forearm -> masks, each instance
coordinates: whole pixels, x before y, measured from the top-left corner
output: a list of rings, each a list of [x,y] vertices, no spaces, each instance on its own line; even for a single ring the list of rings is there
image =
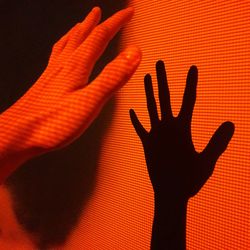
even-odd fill
[[[21,164],[25,162],[25,159],[22,157],[17,156],[15,153],[11,154],[1,149],[0,163],[0,186]]]
[[[155,204],[154,219],[152,231],[151,250],[162,250],[160,249],[169,250],[182,250],[186,249],[186,218],[187,202],[184,201],[178,202],[178,197],[176,200],[170,199],[165,195],[164,199],[160,199],[155,196]]]

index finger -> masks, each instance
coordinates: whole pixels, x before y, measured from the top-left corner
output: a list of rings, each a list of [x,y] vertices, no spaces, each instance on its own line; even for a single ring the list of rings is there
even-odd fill
[[[193,65],[193,66],[190,67],[187,77],[185,90],[184,93],[183,100],[180,112],[178,116],[179,117],[183,119],[190,125],[191,123],[192,115],[196,99],[196,92],[198,77],[198,71],[197,67]]]
[[[119,11],[102,23],[96,27],[86,39],[79,47],[72,56],[71,60],[70,60],[76,70],[80,70],[86,74],[87,79],[94,65],[105,49],[110,41],[120,29],[124,25],[132,18],[134,11],[132,7]]]

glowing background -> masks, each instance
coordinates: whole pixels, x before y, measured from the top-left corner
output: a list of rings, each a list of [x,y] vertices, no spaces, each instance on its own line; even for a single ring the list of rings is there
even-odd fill
[[[156,60],[162,59],[166,62],[173,113],[177,115],[181,104],[187,71],[192,64],[197,65],[199,72],[197,99],[193,116],[192,127],[193,141],[198,152],[202,150],[218,126],[227,119],[235,123],[235,133],[226,151],[218,161],[213,175],[198,195],[189,202],[188,211],[187,236],[187,249],[248,249],[250,243],[249,238],[249,198],[250,179],[249,173],[250,159],[249,155],[250,149],[250,86],[249,63],[249,42],[250,34],[249,23],[250,3],[246,1],[198,1],[143,1],[135,0],[130,2],[130,6],[134,6],[136,11],[134,18],[124,31],[121,48],[125,47],[129,44],[138,44],[143,51],[143,60],[135,75],[125,87],[117,94],[117,106],[112,116],[113,120],[103,142],[101,158],[99,163],[98,178],[94,196],[88,204],[82,216],[80,224],[69,240],[67,246],[63,249],[149,249],[151,233],[151,225],[153,217],[153,195],[150,182],[147,174],[142,147],[130,122],[128,111],[132,106],[140,118],[149,129],[149,123],[143,87],[143,76],[147,73],[152,73],[153,79],[156,80],[154,65]]]

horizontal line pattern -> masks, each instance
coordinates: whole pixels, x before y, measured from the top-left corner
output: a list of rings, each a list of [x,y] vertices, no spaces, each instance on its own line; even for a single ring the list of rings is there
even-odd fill
[[[192,125],[192,135],[197,151],[201,151],[206,145],[214,132],[221,123],[228,120],[233,121],[236,127],[235,134],[228,148],[218,161],[213,175],[197,196],[191,199],[188,206],[187,241],[187,249],[194,250],[219,250],[223,249],[238,250],[247,250],[250,244],[249,239],[249,191],[250,187],[249,174],[250,160],[249,156],[250,148],[250,109],[249,40],[250,36],[249,21],[250,2],[244,1],[202,1],[198,2],[190,1],[166,1],[132,0],[129,5],[135,7],[135,15],[130,23],[124,29],[121,49],[132,44],[136,44],[141,47],[143,54],[142,62],[135,74],[129,82],[116,96],[116,109],[112,115],[113,119],[108,132],[104,137],[97,186],[95,195],[84,214],[78,230],[72,237],[66,249],[78,249],[81,244],[86,249],[96,250],[103,249],[131,249],[136,250],[149,249],[153,214],[153,196],[151,184],[147,173],[142,145],[131,124],[128,112],[129,108],[134,108],[145,128],[149,130],[149,122],[143,85],[143,78],[146,73],[152,73],[157,102],[158,102],[155,68],[156,59],[164,59],[167,68],[172,107],[174,114],[178,114],[185,85],[187,71],[192,64],[196,64],[199,71],[199,79],[197,93],[197,99],[194,111]]]

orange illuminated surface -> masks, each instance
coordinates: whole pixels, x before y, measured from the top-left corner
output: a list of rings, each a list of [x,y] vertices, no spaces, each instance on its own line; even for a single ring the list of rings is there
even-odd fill
[[[198,195],[189,201],[187,231],[187,249],[248,249],[250,244],[249,239],[249,205],[250,127],[250,109],[249,41],[250,36],[249,21],[250,3],[245,2],[229,1],[222,3],[207,1],[196,3],[189,1],[140,1],[130,1],[136,12],[134,17],[124,31],[121,45],[121,49],[133,44],[141,47],[144,56],[141,65],[129,82],[117,95],[116,109],[112,115],[113,119],[108,131],[104,138],[99,165],[97,182],[94,194],[83,213],[78,226],[69,238],[65,246],[57,249],[75,250],[126,249],[141,250],[150,248],[151,228],[153,216],[153,192],[148,176],[141,144],[130,122],[128,110],[134,108],[144,126],[149,129],[149,122],[143,85],[143,76],[150,72],[156,85],[154,64],[159,59],[164,60],[167,68],[173,113],[177,115],[181,104],[187,71],[191,65],[196,64],[199,70],[198,90],[192,125],[193,138],[197,151],[202,150],[218,126],[227,119],[235,124],[235,133],[225,153],[220,157],[213,175]],[[52,139],[60,139],[57,134],[52,138],[47,136],[48,131],[58,131],[58,125],[63,126],[61,121],[70,119],[57,119],[67,115],[91,114],[75,108],[75,104],[83,102],[79,99],[73,98],[71,112],[65,113],[63,109],[65,102],[57,103],[54,95],[58,97],[65,89],[60,87],[62,83],[71,82],[72,78],[61,78],[50,88],[46,88],[47,93],[40,92],[49,76],[55,76],[58,72],[54,66],[58,57],[54,53],[47,70],[34,89],[25,95],[30,97],[29,102],[19,101],[7,114],[11,121],[15,122],[23,119],[27,102],[36,111],[44,106],[59,107],[59,111],[54,123],[40,133],[34,133],[40,139],[47,138],[52,145],[45,144],[42,148],[52,148],[60,145]],[[10,247],[1,245],[0,249],[33,249],[31,241],[14,218],[9,194],[2,185],[0,190],[1,224],[6,230],[0,232],[2,239],[7,243],[11,241],[17,244]],[[117,72],[121,72],[120,85],[126,81],[128,71],[132,74],[138,62],[129,64],[122,53],[114,65],[125,65],[125,71],[116,71],[124,67],[110,67],[110,72],[117,76]],[[105,80],[118,80],[108,74],[99,83],[96,91],[90,93],[92,97],[100,90],[110,87]],[[35,111],[32,119],[23,121],[23,125],[31,124],[38,125]],[[81,62],[82,53],[76,53],[77,62]],[[7,141],[6,133],[11,134],[6,128],[3,138]],[[81,75],[83,70],[79,69],[74,76]],[[71,126],[64,126],[62,131],[70,130]],[[86,125],[92,120],[88,115]],[[95,98],[89,98],[91,106]],[[102,37],[98,35],[100,44],[102,44]],[[65,86],[74,90],[76,86]],[[47,100],[49,93],[55,94]],[[106,99],[106,91],[103,100],[100,107]],[[31,138],[32,145],[37,138]],[[93,44],[93,39],[86,44]],[[22,240],[23,246],[17,245]],[[41,95],[39,99],[35,93]],[[40,101],[40,107],[36,100]],[[17,131],[14,126],[13,131]]]
[[[192,64],[197,65],[199,72],[197,99],[193,116],[192,127],[193,141],[198,152],[202,150],[218,126],[227,119],[235,124],[235,133],[227,149],[218,161],[213,175],[197,196],[190,201],[188,208],[187,249],[249,249],[249,196],[250,184],[249,180],[250,152],[250,115],[249,40],[250,36],[249,21],[250,3],[246,1],[226,1],[222,2],[202,1],[198,2],[186,1],[145,1],[134,0],[129,3],[135,7],[135,15],[123,34],[122,48],[132,44],[139,45],[143,52],[143,60],[137,72],[125,87],[117,94],[117,108],[113,115],[113,121],[103,143],[96,190],[94,195],[83,215],[78,227],[72,235],[64,249],[88,249],[92,250],[107,249],[149,249],[153,214],[153,195],[151,185],[148,177],[141,144],[131,124],[128,112],[129,108],[134,108],[143,124],[149,129],[149,123],[143,87],[143,76],[147,73],[152,73],[153,79],[156,80],[154,65],[157,59],[163,59],[166,63],[173,113],[177,115],[182,99],[187,71]]]

